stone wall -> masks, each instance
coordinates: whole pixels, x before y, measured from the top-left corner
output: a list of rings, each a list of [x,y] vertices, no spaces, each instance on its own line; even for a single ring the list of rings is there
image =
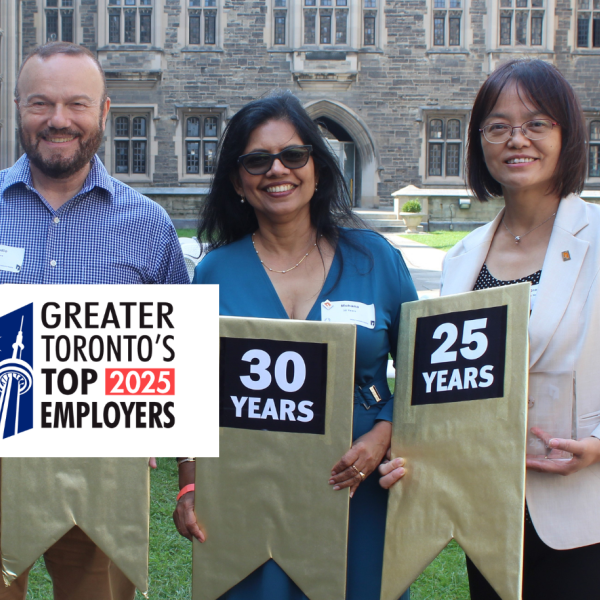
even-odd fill
[[[557,0],[553,17],[555,24],[553,52],[490,51],[489,28],[497,25],[488,13],[489,5],[485,0],[472,0],[464,16],[467,26],[461,48],[434,49],[427,44],[428,14],[427,0],[382,0],[377,17],[384,20],[375,48],[349,48],[345,64],[356,64],[356,73],[344,72],[340,61],[323,59],[321,72],[302,74],[295,71],[297,51],[270,45],[268,38],[272,17],[267,0],[222,0],[222,44],[218,47],[187,48],[185,37],[186,0],[154,0],[154,11],[162,35],[149,47],[115,47],[97,48],[99,11],[107,11],[106,0],[77,0],[79,7],[79,25],[83,43],[96,51],[109,75],[110,95],[114,105],[155,105],[153,116],[153,172],[150,181],[131,184],[146,187],[179,187],[208,185],[209,179],[189,183],[181,174],[182,141],[177,138],[178,120],[182,107],[219,106],[225,121],[245,104],[275,88],[292,90],[305,105],[324,102],[347,111],[348,117],[364,135],[365,155],[372,163],[373,198],[365,196],[364,200],[385,208],[391,207],[391,193],[409,184],[427,187],[424,177],[425,129],[424,110],[467,110],[492,67],[504,60],[520,56],[538,56],[554,62],[573,84],[586,110],[600,112],[600,52],[572,49],[570,42],[576,17],[576,0]],[[42,0],[23,0],[23,48],[25,54],[42,39],[41,24]],[[490,217],[491,207],[472,207],[459,213],[473,221]],[[450,211],[443,204],[435,210],[446,215]]]
[[[469,209],[459,208],[459,199],[450,197],[429,197],[429,220],[430,224],[437,222],[451,222],[455,221],[468,222],[483,223],[492,221],[505,204],[503,198],[493,198],[486,202],[481,202],[477,199],[471,198],[471,203]]]

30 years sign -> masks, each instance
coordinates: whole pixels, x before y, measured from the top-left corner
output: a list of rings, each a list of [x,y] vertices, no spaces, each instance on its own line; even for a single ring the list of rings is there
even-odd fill
[[[0,453],[4,456],[116,457],[181,454],[186,452],[193,456],[218,456],[218,383],[212,375],[218,368],[218,291],[216,286],[45,286],[3,286],[0,302]]]
[[[311,600],[344,600],[346,584],[346,557],[349,505],[348,491],[332,492],[328,483],[332,467],[351,446],[356,328],[353,324],[331,323],[292,320],[220,317],[220,459],[196,460],[196,480],[204,483],[195,490],[196,515],[207,537],[204,544],[194,543],[193,600],[215,600],[272,558]]]
[[[320,434],[325,434],[327,366],[327,343],[257,339],[230,338],[222,337],[221,343],[220,400],[220,426],[234,428]]]

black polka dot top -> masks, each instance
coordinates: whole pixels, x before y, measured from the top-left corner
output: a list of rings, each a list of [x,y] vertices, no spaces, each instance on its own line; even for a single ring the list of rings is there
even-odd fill
[[[531,282],[533,286],[539,284],[541,275],[541,269],[534,273],[522,278],[513,280],[500,280],[495,278],[489,271],[486,264],[484,263],[476,282],[473,290],[480,290],[490,288],[499,287],[524,282]]]

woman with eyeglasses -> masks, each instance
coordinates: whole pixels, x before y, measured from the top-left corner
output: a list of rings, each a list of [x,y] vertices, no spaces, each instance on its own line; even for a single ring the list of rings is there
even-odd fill
[[[548,453],[556,449],[572,453],[572,460],[527,458],[524,573],[524,600],[583,599],[599,598],[598,569],[600,562],[600,361],[600,206],[586,203],[577,194],[583,189],[586,172],[586,141],[584,116],[571,86],[554,66],[539,60],[519,60],[506,63],[491,74],[478,93],[471,116],[467,162],[468,184],[481,202],[502,195],[506,206],[492,222],[468,235],[448,253],[443,270],[442,295],[446,295],[527,281],[531,282],[531,310],[529,330],[530,390],[533,378],[539,382],[557,381],[555,377],[567,377],[567,400],[572,386],[576,395],[572,439],[552,438],[534,426],[531,431],[546,443]],[[491,600],[500,598],[469,559],[467,563],[472,600]],[[389,487],[396,478],[393,464],[382,465],[382,485]],[[554,401],[551,391],[547,397],[538,396],[536,410],[550,411]],[[489,443],[503,444],[498,438]]]
[[[376,470],[391,444],[392,398],[386,379],[388,352],[395,356],[401,303],[417,299],[415,288],[399,251],[378,234],[366,229],[351,211],[348,192],[336,160],[314,122],[291,93],[276,93],[246,105],[232,118],[222,138],[212,187],[202,210],[198,237],[209,242],[211,250],[196,269],[194,283],[220,285],[220,315],[307,320],[326,320],[328,307],[348,300],[359,304],[372,321],[357,326],[353,445],[330,472],[316,473],[336,491],[351,489],[346,599],[355,600],[378,600],[380,593],[387,500],[387,492],[379,486]],[[307,598],[272,559],[224,595],[227,600],[256,599],[298,600]],[[182,496],[173,517],[180,534],[205,541],[193,514],[193,491]],[[193,463],[180,465],[180,488],[194,481]]]

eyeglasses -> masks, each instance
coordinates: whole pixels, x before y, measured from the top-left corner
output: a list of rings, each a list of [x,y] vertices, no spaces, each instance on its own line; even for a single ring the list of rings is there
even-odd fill
[[[524,123],[520,126],[513,127],[512,125],[501,123],[495,123],[489,124],[479,130],[488,142],[494,144],[504,143],[514,136],[514,129],[520,129],[523,136],[531,140],[540,140],[546,138],[551,132],[554,126],[558,126],[558,123],[545,119],[536,119]]]
[[[266,174],[272,167],[276,158],[288,169],[297,169],[305,166],[312,151],[312,145],[303,145],[301,146],[291,146],[276,154],[271,154],[264,152],[255,152],[243,155],[238,158],[238,164],[242,165],[249,174],[256,175]]]

